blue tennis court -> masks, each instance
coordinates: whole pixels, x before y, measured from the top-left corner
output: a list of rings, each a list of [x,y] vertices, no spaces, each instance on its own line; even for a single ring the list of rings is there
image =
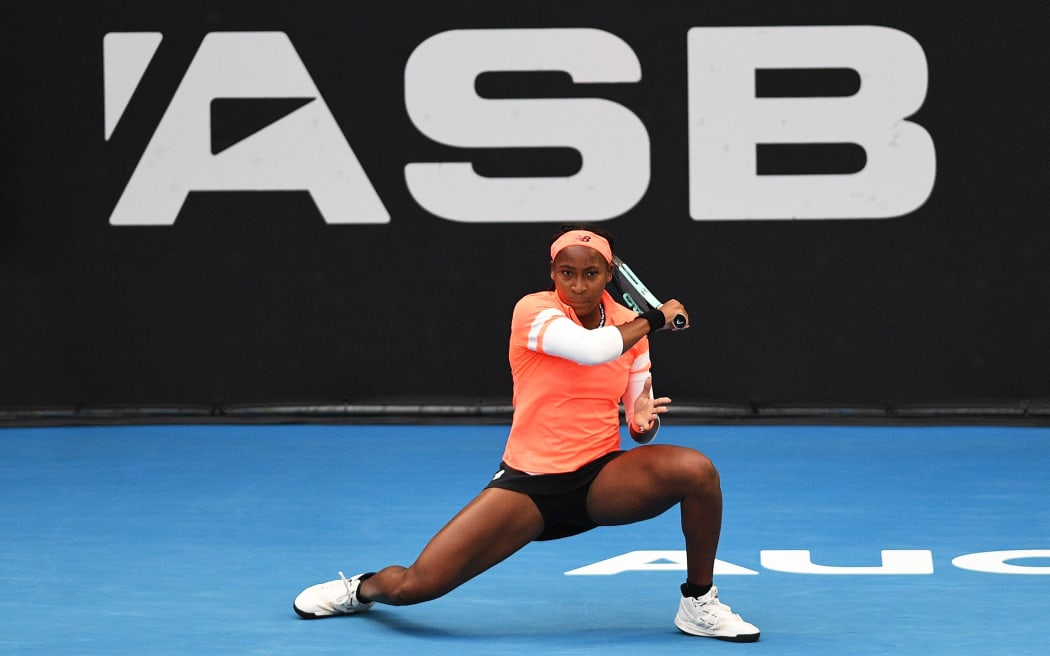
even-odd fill
[[[676,511],[634,526],[600,529],[567,540],[533,545],[443,599],[410,608],[380,607],[364,615],[308,622],[295,618],[290,601],[306,585],[395,563],[408,564],[436,530],[482,488],[498,463],[507,427],[498,425],[211,425],[30,428],[0,429],[0,652],[52,654],[621,654],[679,654],[685,649],[711,654],[1045,654],[1050,634],[1050,429],[1022,427],[665,426],[659,440],[693,446],[710,455],[721,471],[726,504],[717,579],[723,600],[763,630],[761,642],[743,645],[685,637],[672,624],[684,568],[676,559],[682,547]]]

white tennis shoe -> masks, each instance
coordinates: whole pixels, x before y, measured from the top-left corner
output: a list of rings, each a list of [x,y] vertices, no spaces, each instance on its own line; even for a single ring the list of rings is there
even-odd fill
[[[706,594],[700,597],[681,597],[679,609],[674,622],[678,630],[691,635],[709,637],[736,642],[755,642],[761,637],[759,629],[732,612],[730,607],[719,601],[717,587],[713,586]]]
[[[357,593],[361,582],[373,574],[369,573],[358,574],[348,579],[339,571],[340,579],[314,585],[305,589],[298,595],[293,604],[294,611],[303,619],[314,619],[333,616],[359,613],[369,610],[375,602],[364,603],[358,600]]]

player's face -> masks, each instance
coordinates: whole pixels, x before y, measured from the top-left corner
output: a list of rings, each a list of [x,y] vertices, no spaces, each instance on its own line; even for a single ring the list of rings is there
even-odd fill
[[[584,246],[570,246],[560,251],[551,267],[551,277],[560,299],[572,308],[581,319],[597,311],[597,307],[606,284],[611,280],[612,272],[604,257],[594,249]]]

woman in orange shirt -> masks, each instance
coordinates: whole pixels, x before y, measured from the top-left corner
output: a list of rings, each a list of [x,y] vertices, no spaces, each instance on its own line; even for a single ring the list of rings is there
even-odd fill
[[[687,555],[687,579],[683,585],[675,625],[687,634],[744,642],[758,641],[760,631],[720,602],[712,579],[721,524],[722,502],[718,472],[706,456],[688,447],[650,444],[671,399],[652,395],[647,334],[671,326],[672,318],[687,311],[676,299],[640,316],[615,302],[605,289],[612,276],[612,239],[607,233],[591,226],[567,226],[551,241],[550,268],[553,289],[523,297],[514,309],[509,354],[514,386],[514,416],[502,463],[489,485],[434,536],[410,567],[396,566],[308,587],[292,604],[298,616],[308,619],[363,612],[374,604],[409,605],[440,597],[534,541],[562,538],[599,526],[622,525],[652,518],[679,504]],[[631,437],[644,446],[620,451],[619,406],[622,401]]]

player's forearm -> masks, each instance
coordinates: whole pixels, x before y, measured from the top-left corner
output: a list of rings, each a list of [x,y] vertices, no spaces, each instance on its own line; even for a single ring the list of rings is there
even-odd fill
[[[616,326],[620,331],[623,342],[622,352],[625,352],[633,346],[643,337],[663,327],[666,321],[663,314],[658,310],[651,310],[627,323]]]
[[[627,351],[650,332],[650,325],[647,320],[639,316],[639,317],[627,323],[616,326],[620,333],[623,343],[621,354]]]

